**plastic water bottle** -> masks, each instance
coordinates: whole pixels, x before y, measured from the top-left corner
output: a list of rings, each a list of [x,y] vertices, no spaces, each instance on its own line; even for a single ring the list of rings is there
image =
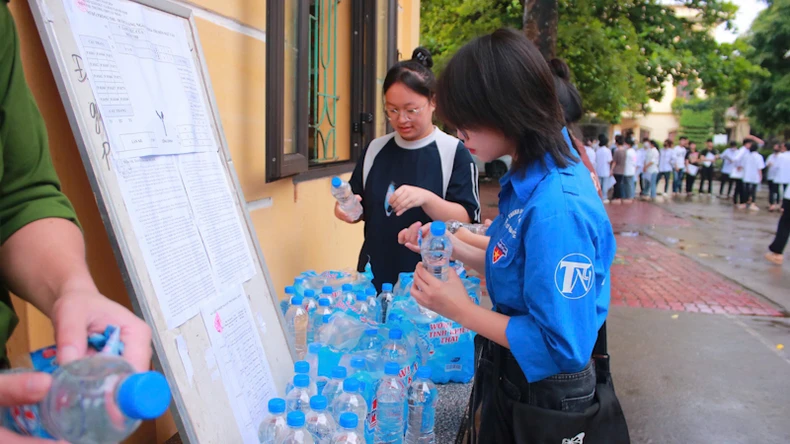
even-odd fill
[[[327,383],[322,393],[327,399],[330,410],[336,397],[343,391],[343,383],[347,376],[347,369],[341,366],[337,366],[332,369],[331,378]]]
[[[285,299],[280,301],[280,307],[283,315],[286,315],[287,311],[290,307],[292,298],[296,295],[296,290],[294,286],[286,286],[284,290],[285,295]]]
[[[287,332],[291,339],[294,349],[293,351],[297,360],[302,360],[307,352],[307,334],[309,327],[309,317],[307,312],[303,306],[303,298],[297,295],[292,298],[291,305],[286,314],[286,318]]]
[[[459,229],[464,228],[470,231],[471,233],[481,235],[485,235],[487,231],[488,227],[482,224],[469,224],[460,222],[456,220],[451,220],[446,223],[447,229],[450,233],[456,233]]]
[[[411,384],[408,389],[408,417],[406,435],[406,444],[435,444],[434,426],[435,418],[435,410],[438,399],[438,393],[434,384],[431,380],[431,369],[428,365],[419,368],[416,374],[416,378]]]
[[[372,321],[378,323],[382,322],[381,317],[382,312],[381,310],[381,306],[377,297],[375,288],[367,288],[365,292],[366,296],[366,302]]]
[[[304,291],[303,302],[303,306],[309,313],[313,313],[318,307],[318,300],[316,296],[315,290],[311,289],[307,289]]]
[[[367,304],[367,296],[364,291],[356,291],[356,300],[352,310],[355,315],[360,318],[370,319],[371,314],[369,308]]]
[[[294,364],[294,370],[295,376],[299,374],[304,374],[310,377],[311,371],[311,365],[306,359],[301,361],[296,361]],[[316,381],[311,377],[308,388],[311,396],[317,395],[317,386]],[[288,381],[286,385],[286,394],[289,393],[294,386],[292,381]]]
[[[269,413],[260,424],[258,432],[259,440],[260,444],[274,444],[278,438],[282,437],[283,433],[287,428],[286,418],[285,414],[286,404],[285,400],[281,398],[274,398],[268,401],[268,409]]]
[[[375,443],[387,443],[398,444],[403,443],[404,427],[404,417],[406,398],[406,388],[399,375],[400,367],[398,363],[392,362],[388,362],[385,366],[385,374],[380,383],[376,393],[378,417],[377,418],[377,426],[375,432]]]
[[[334,418],[338,421],[341,414],[346,412],[350,412],[356,414],[358,418],[366,418],[368,410],[366,402],[363,397],[359,392],[360,387],[359,380],[352,378],[346,378],[343,383],[343,392],[338,395],[333,401],[331,405],[331,411]],[[359,423],[357,428],[359,432],[364,435],[364,427]]]
[[[316,339],[318,330],[323,323],[323,315],[331,315],[334,311],[331,305],[331,301],[327,298],[323,297],[318,300],[318,306],[316,310],[309,314],[310,318],[310,330],[308,333],[308,343],[313,343]]]
[[[286,394],[286,404],[288,412],[299,411],[307,411],[309,407],[310,399],[312,395],[309,387],[310,383],[309,376],[305,374],[297,374],[293,379],[293,388]]]
[[[450,258],[453,250],[451,241],[446,234],[446,225],[440,221],[436,221],[431,224],[430,229],[431,235],[422,243],[421,252],[423,266],[438,279],[443,281],[447,281],[448,277]]]
[[[311,410],[306,414],[306,427],[317,444],[329,444],[332,437],[337,428],[336,423],[327,409],[327,399],[323,396],[313,396],[310,401],[310,406]]]
[[[379,323],[382,323],[386,321],[387,312],[390,304],[394,298],[393,289],[393,285],[390,283],[383,283],[382,286],[382,292],[378,296],[378,302],[381,313],[381,315],[379,319]]]
[[[314,444],[315,442],[311,434],[305,427],[305,414],[301,411],[293,411],[287,414],[287,424],[288,428],[284,431],[283,439],[275,442],[278,444]]]
[[[356,350],[361,352],[370,351],[374,351],[379,352],[384,342],[382,337],[378,333],[378,329],[373,328],[366,329],[357,346]]]
[[[123,441],[136,430],[143,420],[155,419],[165,413],[170,403],[171,393],[165,376],[153,371],[137,373],[129,363],[118,356],[97,355],[72,362],[56,369],[52,375],[52,386],[43,400],[36,405],[1,408],[0,425],[15,431],[46,434],[57,439],[82,443],[102,443]],[[37,410],[38,420],[34,419]]]
[[[350,362],[351,368],[349,376],[359,381],[359,391],[365,401],[368,411],[361,428],[364,430],[364,434],[366,441],[373,442],[375,429],[375,419],[374,402],[378,383],[378,379],[368,370],[368,363],[364,357],[356,355],[352,357]]]
[[[356,300],[356,295],[353,290],[353,286],[350,284],[344,284],[341,288],[342,292],[340,298],[340,299],[337,303],[337,307],[342,310],[347,310],[352,308]]]
[[[324,344],[315,342],[308,345],[308,353],[304,359],[310,364],[309,373],[312,382],[315,382],[317,395],[323,395],[323,390],[329,379],[327,376],[320,371],[320,355]]]
[[[347,412],[340,415],[339,424],[339,428],[331,440],[331,444],[362,444],[366,442],[358,432],[358,417],[353,413]]]
[[[338,202],[341,210],[348,215],[351,220],[356,221],[363,215],[363,207],[354,194],[348,182],[344,181],[338,177],[333,177],[331,182],[332,186],[331,192]]]
[[[334,289],[330,286],[323,286],[320,298],[325,298],[329,300],[330,302],[330,307],[334,309],[337,305],[337,303],[336,299],[334,295]]]
[[[408,358],[409,354],[408,349],[403,339],[403,330],[396,328],[394,328],[389,331],[388,339],[382,346],[381,353],[381,358],[386,362],[392,361],[398,364],[402,368],[408,364]]]

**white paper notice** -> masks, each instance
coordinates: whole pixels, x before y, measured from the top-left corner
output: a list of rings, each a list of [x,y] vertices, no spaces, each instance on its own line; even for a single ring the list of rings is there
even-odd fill
[[[186,374],[190,387],[192,387],[193,381],[194,370],[193,366],[188,350],[186,342],[182,336],[178,335],[175,340],[178,352],[185,369]]]
[[[137,159],[120,160],[115,163],[118,174],[120,188],[148,269],[168,329],[176,328],[199,313],[200,302],[216,296],[217,292],[208,258],[191,214],[189,204],[176,163],[172,155]]]
[[[206,98],[198,79],[198,73],[192,54],[191,37],[187,36],[184,19],[129,1],[107,0],[63,0],[91,87],[96,98],[100,115],[95,116],[97,123],[101,120],[108,132],[113,155],[122,158],[207,151],[217,151],[217,144],[210,122]]]
[[[234,292],[208,302],[202,306],[202,314],[218,363],[224,386],[245,444],[258,444],[257,430],[266,413],[264,408],[270,399],[277,395],[271,371],[249,304],[240,286]]]
[[[234,288],[250,279],[255,273],[254,265],[246,239],[243,227],[236,208],[225,170],[217,153],[198,153],[178,156],[178,163],[189,200],[212,266],[216,274],[221,291]]]

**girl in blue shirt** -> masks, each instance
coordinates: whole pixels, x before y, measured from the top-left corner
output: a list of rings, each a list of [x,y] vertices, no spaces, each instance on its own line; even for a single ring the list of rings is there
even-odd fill
[[[471,434],[480,442],[527,442],[537,409],[581,413],[594,404],[596,379],[591,357],[598,332],[607,315],[610,293],[609,270],[615,254],[615,241],[609,220],[586,168],[573,153],[549,66],[535,46],[522,34],[511,30],[500,30],[470,42],[452,58],[439,80],[437,91],[437,113],[447,123],[454,127],[467,148],[486,162],[507,154],[514,157],[513,167],[501,181],[499,215],[487,231],[490,241],[485,251],[453,237],[454,258],[485,274],[494,311],[473,304],[459,278],[453,272],[446,283],[436,279],[418,263],[411,294],[421,305],[458,322],[479,334],[473,408],[480,411],[480,428]],[[414,227],[400,235],[400,240],[416,251]]]

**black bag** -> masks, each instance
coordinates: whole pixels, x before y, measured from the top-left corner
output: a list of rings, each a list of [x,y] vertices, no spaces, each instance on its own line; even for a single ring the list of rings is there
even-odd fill
[[[593,354],[597,377],[595,402],[582,413],[573,413],[546,409],[518,402],[513,402],[512,423],[512,437],[517,444],[629,444],[630,440],[626,421],[621,407],[615,393],[609,369],[609,358],[606,341],[606,329],[604,324],[599,333]],[[465,443],[477,444],[477,426],[473,423],[475,411],[475,394],[473,389],[465,420],[456,439],[456,444]]]

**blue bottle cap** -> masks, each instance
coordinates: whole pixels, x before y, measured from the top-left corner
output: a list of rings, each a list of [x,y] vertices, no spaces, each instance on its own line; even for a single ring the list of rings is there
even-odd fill
[[[316,342],[314,342],[309,344],[308,348],[308,352],[312,354],[319,354],[323,346],[323,344]]]
[[[358,416],[354,413],[349,412],[345,412],[340,415],[339,423],[342,428],[349,429],[355,429],[358,424]]]
[[[333,368],[332,373],[332,378],[341,379],[342,379],[346,378],[347,374],[347,369],[341,366],[337,366]]]
[[[322,319],[324,324],[326,324],[330,322],[331,315],[329,314],[325,314],[324,316],[323,314],[323,319]]]
[[[355,378],[348,378],[344,380],[343,385],[343,390],[347,392],[353,393],[358,391],[359,389],[359,381]]]
[[[306,289],[304,292],[304,296],[307,297],[315,297],[315,290],[311,289]]]
[[[431,225],[430,231],[433,236],[442,236],[445,234],[446,230],[446,225],[444,222],[440,221],[434,221]]]
[[[352,284],[350,284],[346,283],[348,284],[343,284],[341,288],[343,289],[341,290],[347,292],[353,290],[353,288]]]
[[[382,284],[382,290],[386,292],[392,292],[393,288],[393,284],[389,283],[386,283]]]
[[[305,374],[309,373],[310,369],[310,364],[306,361],[302,360],[304,361],[298,361],[294,363],[294,372],[297,374]]]
[[[402,338],[402,334],[403,334],[402,330],[395,328],[397,329],[391,329],[389,332],[389,339],[398,340]]]
[[[286,404],[285,400],[281,398],[271,398],[268,403],[268,411],[272,414],[279,414],[285,412]]]
[[[365,334],[368,336],[374,336],[378,334],[378,330],[374,328],[370,328],[365,330]]]
[[[298,296],[294,296],[291,300],[292,305],[302,305],[303,301],[304,300],[302,296],[296,295]]]
[[[367,297],[364,291],[357,291],[356,294],[356,300],[359,301],[364,301],[368,298]]]
[[[331,183],[333,187],[337,188],[341,186],[342,184],[342,179],[336,176],[331,179]]]
[[[331,295],[334,291],[332,287],[330,286],[324,286],[322,289],[322,293],[325,294],[329,294]]]
[[[331,303],[329,299],[327,298],[320,298],[319,301],[319,306],[323,307],[327,307],[331,305]]]
[[[131,374],[120,385],[117,395],[117,402],[123,414],[132,419],[149,420],[157,418],[166,412],[170,404],[171,398],[171,392],[166,378],[160,373],[153,371]]]
[[[365,294],[368,296],[376,296],[376,290],[373,288],[368,288],[365,290]]]
[[[385,365],[385,374],[395,376],[399,374],[400,370],[400,365],[395,362],[390,361],[392,362],[387,362]]]
[[[364,358],[357,356],[356,356],[351,359],[350,363],[352,368],[359,369],[363,369],[365,368],[366,362]]]
[[[402,316],[398,313],[391,313],[393,314],[389,315],[389,320],[393,322],[399,322],[402,320]]]
[[[286,286],[285,289],[285,294],[295,294],[295,288],[292,286]]]
[[[327,398],[321,395],[317,395],[310,398],[310,407],[314,410],[322,410],[327,408]]]
[[[426,379],[430,379],[432,374],[431,367],[427,366],[421,366],[423,367],[419,367],[416,373],[416,377],[419,378]]]
[[[300,427],[304,426],[305,420],[305,414],[301,411],[293,411],[288,413],[287,418],[287,425],[290,427]]]
[[[295,375],[293,379],[293,383],[295,387],[304,388],[308,387],[310,382],[309,377],[307,374],[300,373],[300,374]]]

